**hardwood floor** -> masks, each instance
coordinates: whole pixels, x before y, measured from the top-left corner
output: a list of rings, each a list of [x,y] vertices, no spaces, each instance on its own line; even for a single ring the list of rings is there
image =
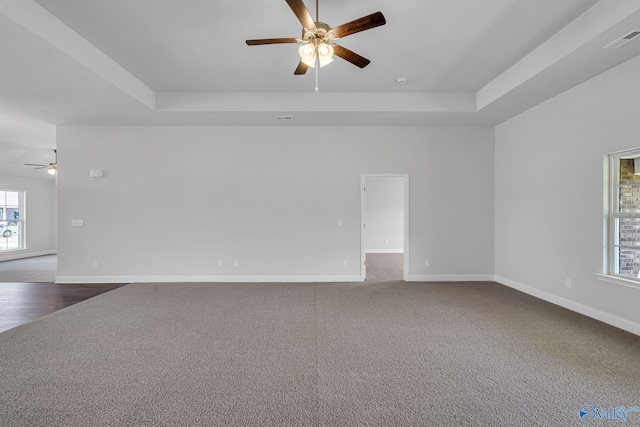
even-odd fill
[[[370,282],[391,281],[399,281],[403,280],[403,260],[404,254],[390,254],[368,253],[366,256],[366,281]]]
[[[124,285],[121,284],[65,284],[43,283],[0,283],[0,332],[4,331],[29,322],[53,312]]]
[[[16,283],[20,282],[27,283],[37,283],[35,282],[45,283],[54,282],[57,271],[57,255],[46,255],[41,256],[26,258],[15,260],[9,260],[0,262],[0,282]]]

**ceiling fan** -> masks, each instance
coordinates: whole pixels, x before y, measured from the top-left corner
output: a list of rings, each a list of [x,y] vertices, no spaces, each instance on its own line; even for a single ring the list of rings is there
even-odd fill
[[[42,169],[47,168],[47,172],[51,175],[56,175],[57,169],[57,149],[53,149],[55,157],[54,162],[47,165],[43,164],[23,164],[26,166],[36,166],[32,169]]]
[[[302,25],[302,38],[278,38],[246,40],[247,45],[251,46],[271,44],[302,43],[299,52],[301,59],[294,73],[296,75],[304,75],[309,68],[323,67],[333,61],[333,54],[361,68],[366,67],[371,61],[342,46],[333,42],[335,40],[366,30],[386,24],[385,16],[380,12],[376,12],[370,15],[354,20],[333,28],[318,19],[318,0],[316,0],[316,20],[314,21],[302,0],[285,0]]]

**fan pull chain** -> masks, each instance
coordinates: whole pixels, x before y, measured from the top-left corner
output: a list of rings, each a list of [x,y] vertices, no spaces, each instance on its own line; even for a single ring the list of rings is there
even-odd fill
[[[319,58],[316,54],[316,60],[315,58],[316,63],[315,72],[315,92],[318,93],[319,91],[319,72],[320,66],[319,62]]]
[[[316,53],[316,57],[315,60],[316,64],[315,71],[315,93],[319,93],[319,72],[320,66],[318,53]],[[316,22],[319,22],[319,0],[316,0]]]

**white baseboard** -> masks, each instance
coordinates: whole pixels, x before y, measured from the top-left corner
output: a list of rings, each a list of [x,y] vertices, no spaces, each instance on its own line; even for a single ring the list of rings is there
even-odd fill
[[[371,253],[374,254],[378,253],[382,254],[387,253],[391,253],[395,254],[400,253],[404,253],[404,249],[367,249],[366,252],[367,254]]]
[[[640,336],[640,324],[609,313],[604,312],[559,296],[532,287],[500,276],[495,276],[495,281],[499,283],[538,298],[592,318]]]
[[[494,281],[494,275],[407,275],[407,281],[418,282],[428,282],[443,281],[447,282],[454,281]]]
[[[90,283],[165,283],[188,282],[211,282],[216,283],[225,282],[242,283],[251,282],[268,283],[315,282],[361,282],[365,279],[361,275],[338,276],[229,276],[188,276],[150,276],[141,275],[139,276],[57,276],[54,282],[59,284]]]
[[[57,250],[35,251],[35,252],[27,250],[16,250],[18,251],[13,251],[6,253],[0,254],[0,261],[7,261],[35,257],[47,255],[53,255],[57,254]]]

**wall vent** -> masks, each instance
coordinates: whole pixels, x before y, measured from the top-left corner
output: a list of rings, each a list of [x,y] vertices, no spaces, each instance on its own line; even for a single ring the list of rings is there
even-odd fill
[[[617,39],[605,46],[604,47],[604,48],[609,49],[616,49],[628,43],[632,40],[640,36],[640,30],[634,30]]]
[[[276,116],[276,120],[293,120],[293,116]]]

